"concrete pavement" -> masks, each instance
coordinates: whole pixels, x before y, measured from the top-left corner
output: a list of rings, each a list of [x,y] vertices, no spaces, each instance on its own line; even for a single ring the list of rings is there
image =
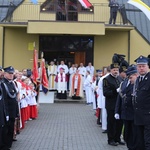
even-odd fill
[[[92,110],[92,106],[88,106],[82,103],[56,103],[52,104],[40,104],[39,111],[39,115],[38,119],[30,121],[26,124],[26,126],[17,137],[18,141],[14,142],[12,147],[11,150],[127,150],[126,146],[121,146],[119,145],[115,147],[107,144],[107,135],[102,133],[101,127],[96,124],[96,116],[94,116],[94,111]]]

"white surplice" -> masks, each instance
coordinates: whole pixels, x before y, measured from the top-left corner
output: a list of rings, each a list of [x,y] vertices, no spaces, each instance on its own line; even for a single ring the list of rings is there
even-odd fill
[[[109,73],[107,73],[107,74],[101,77],[98,83],[98,87],[97,92],[99,96],[98,96],[97,100],[98,108],[102,109],[101,110],[102,116],[101,114],[102,119],[101,117],[102,123],[102,128],[103,130],[107,130],[107,114],[105,106],[105,96],[103,94],[103,79],[109,75]]]
[[[84,83],[84,87],[86,94],[86,99],[87,103],[91,103],[92,101],[92,89],[91,85],[92,79],[91,75],[88,75],[85,80]]]

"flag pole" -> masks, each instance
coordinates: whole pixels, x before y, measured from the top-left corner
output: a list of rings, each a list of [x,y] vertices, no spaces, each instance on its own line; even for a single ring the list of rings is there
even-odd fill
[[[41,57],[40,61],[41,59],[40,63],[40,67],[39,76],[40,82],[37,88],[38,88],[38,93],[36,94],[40,94],[40,89],[42,76],[42,63],[43,57],[44,55],[42,51],[41,53]],[[39,101],[39,97],[38,95],[37,103],[38,113],[39,111],[39,105],[40,107]],[[35,42],[34,43],[35,45]],[[39,68],[38,67],[38,69],[39,69]]]

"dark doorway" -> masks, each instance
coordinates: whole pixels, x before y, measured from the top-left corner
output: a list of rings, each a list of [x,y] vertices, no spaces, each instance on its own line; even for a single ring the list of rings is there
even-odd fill
[[[44,52],[44,57],[47,62],[49,62],[53,60],[55,61],[59,61],[63,60],[67,63],[68,62],[76,63],[78,64],[81,62],[87,65],[89,61],[93,63],[93,49],[94,37],[88,36],[55,36],[41,35],[39,39],[40,41],[39,43],[40,51]]]

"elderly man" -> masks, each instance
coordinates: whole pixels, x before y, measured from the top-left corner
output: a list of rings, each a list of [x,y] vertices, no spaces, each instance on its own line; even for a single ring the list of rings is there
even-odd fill
[[[118,75],[119,75],[119,68],[118,64],[111,64],[110,66],[111,70],[110,74],[105,78],[103,80],[103,93],[106,99],[106,104],[107,118],[107,128],[108,144],[113,146],[117,146],[119,144],[123,145],[125,143],[121,142],[120,135],[121,132],[119,131],[123,128],[119,127],[118,123],[115,119],[114,117],[115,113],[115,107],[119,90],[120,83],[121,81]]]

